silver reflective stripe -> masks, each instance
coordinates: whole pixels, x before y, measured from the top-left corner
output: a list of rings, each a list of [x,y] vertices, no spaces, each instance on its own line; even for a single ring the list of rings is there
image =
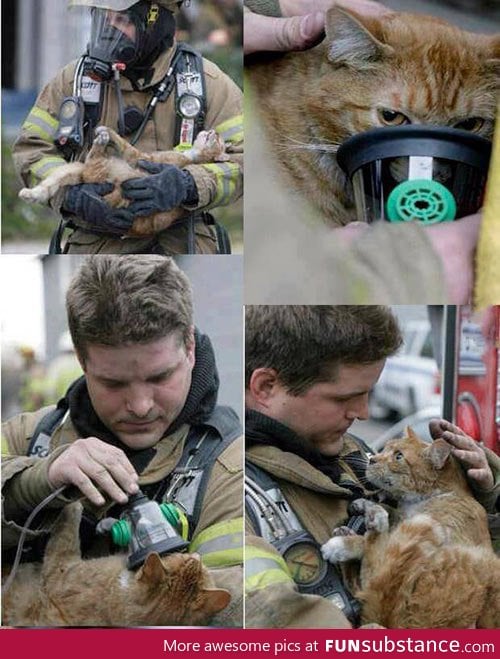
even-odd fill
[[[261,573],[267,570],[274,570],[280,567],[278,562],[276,560],[258,557],[256,557],[246,560],[245,561],[245,578],[252,577]]]
[[[199,545],[196,548],[197,553],[206,554],[229,549],[239,548],[243,546],[243,534],[240,532],[230,534],[222,535],[214,539],[203,542]]]

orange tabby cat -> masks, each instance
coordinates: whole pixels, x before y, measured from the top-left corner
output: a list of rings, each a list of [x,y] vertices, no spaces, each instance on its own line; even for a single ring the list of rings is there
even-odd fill
[[[229,158],[224,151],[225,146],[221,137],[213,130],[200,132],[190,149],[181,152],[173,151],[159,151],[151,153],[143,153],[131,145],[113,130],[106,127],[97,127],[94,142],[84,162],[74,162],[60,167],[33,188],[23,188],[19,193],[19,197],[29,202],[47,203],[63,186],[85,183],[99,183],[110,182],[115,185],[114,190],[104,198],[111,207],[125,207],[130,203],[121,196],[121,183],[126,180],[143,177],[147,173],[136,168],[138,160],[145,160],[158,163],[171,164],[181,168],[190,164],[223,161]],[[136,218],[128,234],[132,236],[144,236],[153,234],[167,228],[176,220],[186,214],[185,210],[177,208],[170,211]]]
[[[326,37],[322,43],[311,50],[278,56],[265,55],[249,61],[248,74],[257,97],[255,105],[268,132],[268,142],[292,189],[303,194],[327,222],[342,225],[354,220],[352,188],[335,160],[338,146],[350,136],[372,128],[413,123],[458,127],[486,137],[491,136],[500,82],[500,38],[468,33],[431,16],[392,13],[379,17],[365,17],[334,7],[326,14]]]
[[[367,530],[365,536],[347,535],[343,526],[322,548],[324,558],[334,563],[361,559],[360,588],[355,595],[362,603],[362,621],[375,622],[389,628],[467,628],[472,627],[495,628],[500,626],[500,560],[493,552],[488,531],[486,512],[472,496],[460,466],[452,455],[449,444],[439,438],[430,445],[423,442],[409,428],[407,438],[389,442],[383,452],[371,458],[367,471],[367,478],[397,501],[401,521],[389,532],[388,512],[378,504],[362,499],[354,503],[355,508],[365,515]]]
[[[78,529],[81,517],[81,505],[77,503],[66,506],[61,513],[47,546],[43,564],[22,564],[2,602],[3,625],[20,626],[137,626],[206,625],[213,615],[228,606],[230,596],[227,590],[214,588],[212,579],[197,555],[176,553],[161,557],[155,553],[149,554],[143,566],[136,572],[128,571],[124,554],[82,561],[80,554]]]

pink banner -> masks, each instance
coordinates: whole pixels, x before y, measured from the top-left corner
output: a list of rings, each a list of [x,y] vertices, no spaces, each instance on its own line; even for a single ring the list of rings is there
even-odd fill
[[[190,659],[197,656],[225,658],[230,657],[247,657],[289,659],[309,656],[318,658],[353,657],[429,656],[452,657],[459,655],[473,655],[477,657],[492,657],[500,655],[500,630],[329,630],[325,629],[291,630],[240,630],[193,628],[104,629],[3,629],[0,638],[0,647],[4,657],[7,651],[9,657],[40,657],[47,656],[51,659],[87,659],[91,656],[110,659],[172,657]]]

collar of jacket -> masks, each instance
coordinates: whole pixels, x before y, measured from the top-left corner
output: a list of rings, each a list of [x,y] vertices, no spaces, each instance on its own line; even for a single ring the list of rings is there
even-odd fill
[[[319,493],[332,494],[342,497],[352,498],[352,494],[350,490],[335,483],[328,477],[305,460],[293,453],[283,451],[273,446],[255,445],[247,449],[246,454],[247,458],[250,462],[263,469],[273,476],[280,480],[289,482]],[[344,444],[343,449],[339,457],[341,458],[360,449],[349,435],[344,435]]]

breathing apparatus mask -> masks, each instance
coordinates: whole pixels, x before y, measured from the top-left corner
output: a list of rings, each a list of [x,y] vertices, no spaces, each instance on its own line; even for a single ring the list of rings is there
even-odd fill
[[[124,11],[115,11],[96,7],[92,8],[91,36],[88,46],[87,73],[98,80],[105,81],[112,78],[114,69],[118,65],[125,75],[135,69],[148,69],[162,52],[172,46],[175,30],[175,20],[172,12],[159,4],[142,0]]]
[[[128,547],[129,554],[127,563],[128,569],[134,569],[143,564],[149,553],[155,552],[161,555],[185,550],[188,546],[187,535],[188,525],[186,517],[175,505],[165,503],[159,504],[151,500],[140,491],[134,495],[130,496],[126,507],[118,520],[111,518],[103,519],[97,526],[97,532],[102,534],[110,532],[113,543],[120,547]]]
[[[378,128],[351,137],[342,144],[337,153],[337,161],[352,183],[358,221],[370,223],[381,220],[397,223],[413,220],[425,225],[458,219],[477,212],[482,206],[492,145],[487,139],[461,129],[411,125],[407,126]]]

